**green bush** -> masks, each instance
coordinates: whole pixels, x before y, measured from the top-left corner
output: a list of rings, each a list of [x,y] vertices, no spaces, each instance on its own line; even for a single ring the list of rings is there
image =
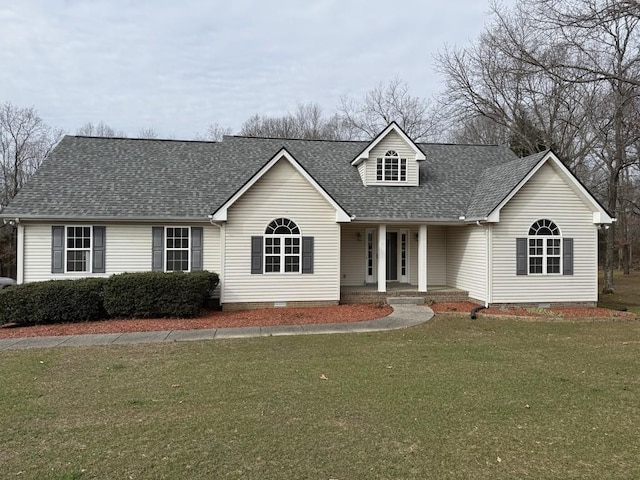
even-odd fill
[[[160,272],[126,273],[115,275],[109,278],[105,286],[104,305],[109,316],[115,318],[137,318],[178,317],[185,318],[197,316],[203,309],[218,283],[218,275],[212,272],[203,271],[189,273],[179,272],[164,273]]]
[[[9,323],[16,323],[20,325],[77,322],[103,319],[107,317],[103,302],[106,278],[87,278],[74,280],[55,280],[25,284],[7,288],[0,291],[0,324]]]

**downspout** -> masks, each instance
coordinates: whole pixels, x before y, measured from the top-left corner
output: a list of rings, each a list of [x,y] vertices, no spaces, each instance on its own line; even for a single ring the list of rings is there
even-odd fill
[[[213,215],[209,215],[209,220],[210,224],[219,228],[220,234],[220,266],[219,279],[220,285],[220,306],[224,303],[224,287],[223,283],[225,276],[225,272],[226,264],[225,260],[226,240],[226,230],[224,222],[218,222],[213,219]]]
[[[491,281],[492,277],[492,233],[490,227],[486,225],[481,224],[479,220],[475,222],[477,226],[483,228],[485,233],[485,256],[486,260],[485,271],[485,308],[488,308],[490,303],[492,299],[492,285]]]
[[[20,222],[20,218],[16,217],[15,219],[4,219],[3,221],[4,225],[9,225],[17,227],[17,233],[16,258],[16,283],[21,285],[24,281],[24,226]]]
[[[24,225],[20,224],[19,219],[16,219],[17,225],[17,238],[16,261],[16,280],[17,284],[24,284],[24,242],[25,238],[24,231]]]

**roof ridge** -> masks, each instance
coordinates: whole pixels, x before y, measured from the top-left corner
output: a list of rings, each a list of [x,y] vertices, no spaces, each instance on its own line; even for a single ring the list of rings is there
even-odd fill
[[[77,138],[95,139],[106,140],[132,140],[139,141],[162,142],[171,142],[192,143],[196,143],[217,144],[222,142],[206,140],[184,139],[155,138],[122,137],[120,136],[103,136],[81,135],[67,135],[68,137]]]
[[[321,142],[344,143],[364,143],[371,142],[368,140],[344,140],[322,139],[290,138],[292,137],[265,137],[261,136],[239,135],[224,135],[223,138],[227,137],[236,138],[249,139],[272,140],[300,141],[309,142]]]

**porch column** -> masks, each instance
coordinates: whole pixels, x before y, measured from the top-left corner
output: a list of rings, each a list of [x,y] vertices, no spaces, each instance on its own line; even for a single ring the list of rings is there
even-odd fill
[[[419,292],[427,292],[427,225],[420,225],[418,232],[418,288]]]
[[[378,292],[386,292],[386,224],[382,224],[378,226],[378,236],[377,259],[377,268]]]

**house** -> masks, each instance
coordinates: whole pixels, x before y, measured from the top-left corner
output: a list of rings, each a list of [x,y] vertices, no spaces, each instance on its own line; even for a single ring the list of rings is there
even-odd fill
[[[1,216],[18,225],[18,283],[105,275],[134,271],[211,270],[220,273],[219,299],[225,308],[334,304],[353,291],[383,296],[401,290],[426,297],[448,287],[484,304],[593,303],[597,301],[597,230],[612,223],[612,217],[550,150],[519,159],[506,146],[417,144],[394,122],[371,141],[315,141],[227,136],[220,142],[157,140],[66,136]]]

